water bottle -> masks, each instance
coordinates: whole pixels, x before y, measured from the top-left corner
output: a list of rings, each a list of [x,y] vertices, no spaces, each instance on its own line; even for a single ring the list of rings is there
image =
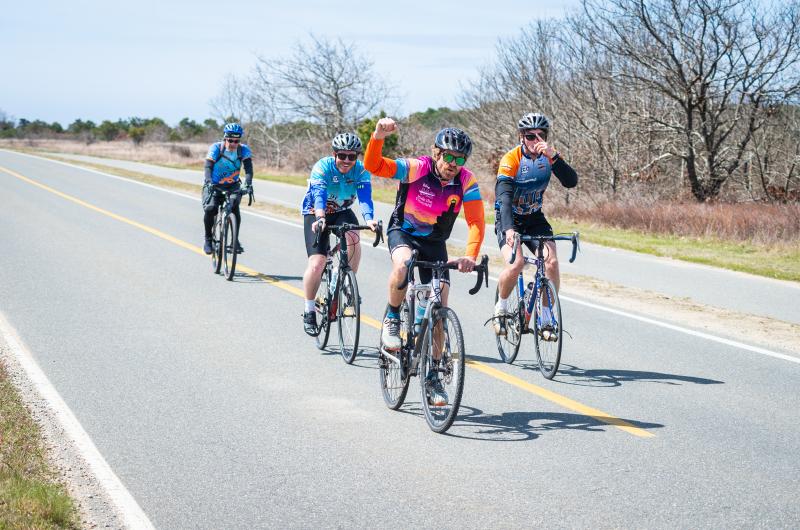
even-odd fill
[[[526,320],[529,320],[530,316],[530,312],[528,311],[530,299],[533,293],[534,286],[533,282],[529,282],[524,292],[523,297],[523,303],[525,310]]]
[[[329,286],[330,293],[333,294],[335,290],[338,277],[339,269],[338,267],[334,267],[333,270]]]
[[[419,300],[416,306],[414,326],[415,333],[419,335],[421,328],[421,323],[424,317],[426,311],[428,300],[425,296]]]

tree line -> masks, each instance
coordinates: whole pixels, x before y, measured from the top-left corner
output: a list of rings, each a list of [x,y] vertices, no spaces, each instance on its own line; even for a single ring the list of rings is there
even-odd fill
[[[464,86],[457,95],[460,109],[429,109],[401,119],[401,134],[385,147],[391,155],[416,155],[428,152],[436,129],[450,125],[464,127],[476,143],[470,164],[490,187],[501,154],[518,143],[516,122],[524,112],[542,112],[552,120],[551,140],[582,176],[578,193],[595,201],[629,196],[702,201],[800,201],[800,3],[796,0],[779,1],[767,4],[753,0],[583,0],[580,11],[570,16],[533,22],[497,44],[495,60],[481,69],[477,80]],[[173,141],[218,137],[220,123],[233,119],[244,122],[249,142],[264,165],[281,170],[305,171],[328,149],[331,136],[343,130],[357,130],[365,142],[379,117],[388,113],[396,117],[397,89],[375,72],[374,64],[351,43],[312,36],[285,57],[258,56],[250,73],[225,78],[217,96],[211,102],[214,118],[199,124],[187,119],[172,129],[158,119],[94,123],[77,121],[58,133],[106,139],[125,134],[135,142],[152,140]],[[12,128],[17,132],[47,129],[47,123],[27,122]],[[7,123],[0,119],[0,136],[8,133]]]

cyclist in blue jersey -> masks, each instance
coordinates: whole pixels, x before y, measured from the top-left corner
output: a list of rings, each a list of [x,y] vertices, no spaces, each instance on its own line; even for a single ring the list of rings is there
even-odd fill
[[[362,143],[356,134],[348,132],[336,135],[332,141],[333,154],[319,160],[313,167],[308,181],[309,185],[302,203],[301,212],[304,217],[304,227],[308,264],[303,277],[305,303],[303,317],[304,329],[310,336],[316,332],[315,297],[325,265],[330,242],[328,237],[321,238],[318,245],[314,246],[316,232],[323,230],[326,225],[359,224],[356,216],[350,207],[357,197],[365,223],[375,231],[377,223],[373,218],[374,210],[371,193],[371,176],[357,158],[362,151]],[[351,231],[346,234],[349,264],[356,273],[360,260],[360,238],[357,231]]]
[[[224,126],[223,133],[223,141],[214,143],[210,147],[205,162],[205,180],[203,189],[202,202],[204,210],[204,222],[205,236],[204,251],[207,255],[212,253],[211,236],[217,210],[222,197],[220,191],[229,191],[241,188],[244,193],[250,192],[252,186],[253,168],[251,151],[249,147],[241,143],[244,131],[241,125],[237,123],[229,123]],[[233,211],[235,215],[238,229],[241,223],[241,218],[239,206],[241,195],[235,195],[235,200]],[[243,166],[245,173],[244,186],[240,182],[240,173]],[[238,251],[243,252],[242,243],[238,243]]]
[[[532,236],[544,236],[553,235],[552,229],[541,210],[545,191],[553,174],[565,188],[575,187],[578,182],[578,176],[573,168],[563,159],[558,151],[547,141],[550,123],[545,115],[537,113],[526,113],[517,123],[520,145],[507,152],[500,161],[495,188],[496,234],[506,265],[498,277],[498,301],[495,307],[493,319],[495,334],[502,333],[501,320],[508,316],[507,300],[515,286],[516,279],[524,266],[522,251],[518,253],[514,264],[509,264],[516,233]],[[560,276],[555,242],[548,241],[544,244],[545,274],[553,283],[557,291],[560,287]],[[542,314],[543,321],[550,321],[548,315]],[[532,244],[526,243],[533,252]]]

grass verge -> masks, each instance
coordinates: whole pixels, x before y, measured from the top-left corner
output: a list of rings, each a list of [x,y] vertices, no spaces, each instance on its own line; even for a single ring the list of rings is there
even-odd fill
[[[47,466],[39,429],[31,417],[10,380],[5,365],[0,361],[0,528],[79,529],[79,518],[73,502],[62,485],[57,482],[55,473]]]

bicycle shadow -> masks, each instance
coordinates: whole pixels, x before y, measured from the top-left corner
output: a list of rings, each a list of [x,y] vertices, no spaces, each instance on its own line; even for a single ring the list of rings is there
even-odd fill
[[[364,369],[376,369],[379,356],[379,351],[377,347],[371,346],[359,346],[359,350],[351,366]],[[320,351],[321,355],[340,356],[341,353],[337,342],[336,344],[330,345]]]
[[[275,275],[271,275],[257,272],[251,273],[239,271],[235,271],[234,276],[232,281],[239,283],[274,283],[277,281],[302,281],[302,276]]]
[[[497,442],[517,442],[534,440],[546,433],[562,431],[606,432],[615,427],[588,416],[575,413],[564,413],[537,411],[528,411],[506,412],[499,414],[488,414],[477,408],[462,404],[453,426],[443,435],[462,439]],[[414,415],[424,421],[424,412],[420,402],[412,402],[410,407],[408,401],[398,412]],[[647,429],[664,428],[663,424],[644,422],[625,418],[624,421],[638,428]],[[473,435],[454,431],[468,429],[473,430]]]
[[[612,369],[586,369],[576,366],[562,363],[553,381],[562,384],[578,386],[603,387],[618,387],[627,382],[640,382],[673,385],[688,383],[703,385],[720,384],[725,384],[724,381],[710,379],[686,375],[647,371]],[[514,364],[524,369],[540,371],[537,361],[522,361]]]

